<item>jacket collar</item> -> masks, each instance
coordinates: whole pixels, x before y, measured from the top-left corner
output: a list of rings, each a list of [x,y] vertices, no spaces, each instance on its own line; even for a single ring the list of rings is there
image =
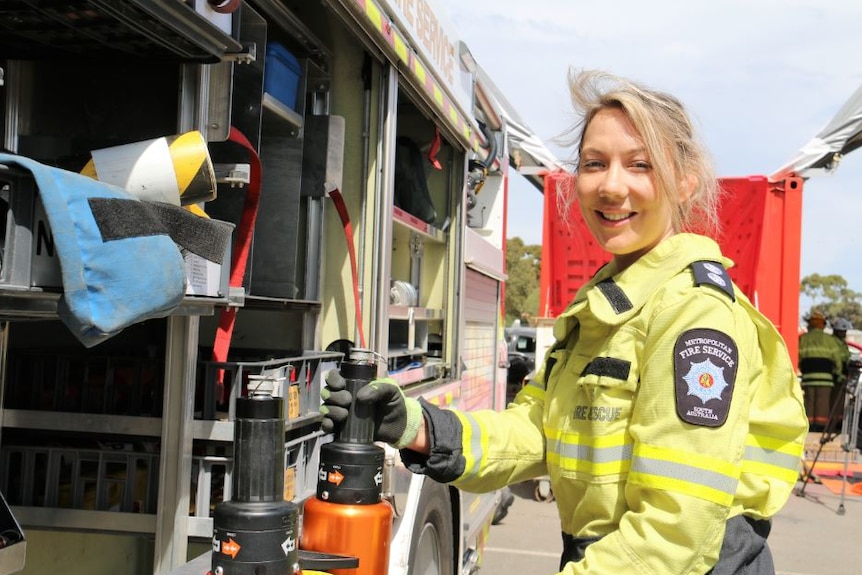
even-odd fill
[[[639,311],[660,286],[696,261],[705,260],[720,262],[727,268],[733,265],[732,261],[722,256],[720,249],[716,242],[705,236],[682,232],[666,239],[623,271],[619,273],[613,261],[601,268],[591,280],[579,289],[574,301],[560,317],[571,317],[588,307],[593,315],[601,322],[614,325],[622,323]],[[568,331],[569,322],[558,322],[561,330]],[[559,338],[561,334],[556,334],[559,328],[555,326],[555,336]]]

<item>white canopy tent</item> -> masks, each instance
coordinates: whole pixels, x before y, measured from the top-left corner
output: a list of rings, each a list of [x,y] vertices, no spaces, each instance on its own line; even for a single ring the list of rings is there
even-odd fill
[[[862,87],[860,87],[841,108],[832,119],[815,137],[802,147],[795,158],[770,175],[771,180],[780,180],[792,174],[804,178],[834,171],[843,156],[862,146]]]

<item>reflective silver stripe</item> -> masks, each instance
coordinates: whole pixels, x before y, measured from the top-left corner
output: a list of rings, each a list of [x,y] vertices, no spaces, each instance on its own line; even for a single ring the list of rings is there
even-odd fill
[[[746,446],[744,459],[747,461],[752,461],[796,471],[799,467],[800,457],[787,454],[777,451],[754,446]]]
[[[632,472],[646,474],[673,479],[709,488],[734,496],[736,492],[738,480],[723,474],[684,464],[637,456],[632,461]]]
[[[599,448],[589,445],[565,443],[558,441],[549,441],[548,448],[551,452],[555,452],[564,458],[575,459],[600,464],[626,460],[632,459],[632,444]]]
[[[469,465],[465,470],[463,477],[475,477],[481,472],[482,462],[484,455],[484,449],[482,443],[482,435],[483,431],[475,418],[470,413],[464,413],[464,419],[468,422],[470,431],[470,440],[468,446],[469,451],[466,455],[465,459]]]

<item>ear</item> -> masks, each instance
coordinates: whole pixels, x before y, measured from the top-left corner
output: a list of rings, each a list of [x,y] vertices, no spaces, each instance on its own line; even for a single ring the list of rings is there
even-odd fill
[[[696,176],[689,174],[682,178],[679,183],[679,200],[681,204],[686,202],[691,199],[697,186],[698,181]]]

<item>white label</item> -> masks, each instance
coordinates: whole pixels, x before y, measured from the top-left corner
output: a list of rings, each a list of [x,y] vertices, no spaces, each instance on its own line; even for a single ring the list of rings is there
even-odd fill
[[[221,295],[219,292],[221,276],[221,265],[208,260],[190,252],[184,252],[184,258],[186,273],[186,294],[198,296],[217,297]]]

